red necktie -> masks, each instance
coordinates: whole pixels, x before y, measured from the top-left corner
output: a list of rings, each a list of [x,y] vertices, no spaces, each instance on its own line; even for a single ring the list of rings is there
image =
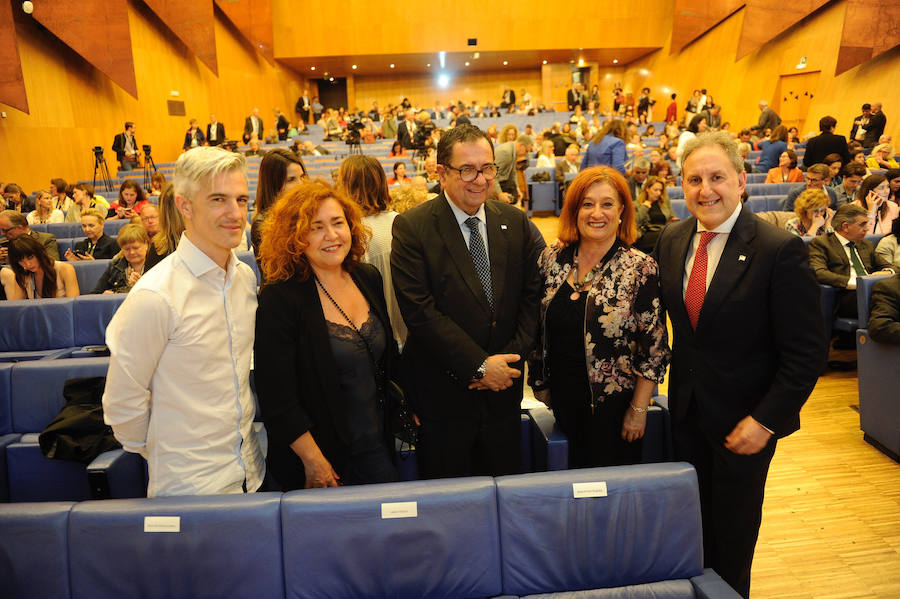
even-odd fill
[[[708,259],[707,246],[717,233],[708,232],[701,232],[701,236],[694,259],[685,294],[685,305],[692,328],[696,329],[699,316],[705,296],[706,290],[707,269]]]

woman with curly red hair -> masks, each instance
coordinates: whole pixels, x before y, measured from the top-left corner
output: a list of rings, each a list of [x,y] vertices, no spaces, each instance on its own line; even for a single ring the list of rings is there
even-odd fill
[[[398,355],[384,297],[381,276],[375,267],[362,262],[370,232],[362,225],[360,208],[339,190],[321,181],[305,182],[282,195],[264,220],[259,259],[266,280],[259,297],[255,346],[255,383],[269,437],[268,470],[285,490],[394,481],[398,477],[392,461],[393,441],[385,426],[384,389]]]

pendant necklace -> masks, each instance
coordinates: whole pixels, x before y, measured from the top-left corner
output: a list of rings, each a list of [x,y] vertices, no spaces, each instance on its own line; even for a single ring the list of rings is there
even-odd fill
[[[578,282],[578,254],[576,253],[573,266],[574,274],[572,285],[574,291],[570,296],[570,300],[574,301],[578,301],[580,295],[590,284],[598,273],[602,263],[597,264],[587,273],[582,281]]]

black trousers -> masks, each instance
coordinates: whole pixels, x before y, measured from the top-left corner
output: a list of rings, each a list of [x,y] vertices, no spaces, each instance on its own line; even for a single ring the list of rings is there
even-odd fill
[[[424,479],[485,475],[496,476],[520,473],[520,447],[521,429],[520,408],[518,402],[511,402],[508,394],[498,395],[489,391],[467,391],[479,397],[475,409],[451,419],[421,419],[420,436],[416,451],[420,476]]]
[[[751,566],[761,520],[765,486],[768,469],[776,447],[776,441],[773,437],[767,446],[757,454],[747,456],[735,454],[724,447],[723,441],[712,439],[699,427],[696,409],[692,406],[684,422],[673,423],[673,443],[676,460],[689,462],[696,468],[698,478],[703,526],[704,552],[704,565],[713,569],[744,598],[749,597]]]

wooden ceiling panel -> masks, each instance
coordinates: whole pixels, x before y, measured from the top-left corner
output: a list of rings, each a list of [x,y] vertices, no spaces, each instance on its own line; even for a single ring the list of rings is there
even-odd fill
[[[670,55],[678,52],[746,4],[746,0],[675,0],[675,6],[672,29],[672,38],[670,46]]]
[[[836,76],[893,48],[900,44],[900,12],[896,7],[896,0],[846,0],[846,12],[835,74]]]
[[[215,4],[221,9],[232,23],[251,44],[257,50],[263,54],[270,63],[274,64],[274,35],[272,25],[272,0],[215,0]]]
[[[218,75],[213,0],[195,0],[187,2],[180,0],[143,0],[171,30],[214,74]]]
[[[828,2],[828,0],[793,0],[789,2],[782,0],[747,0],[746,5],[743,26],[737,52],[736,61],[762,46],[805,18]]]
[[[11,2],[0,0],[0,102],[24,112],[29,113],[25,86],[16,36]]]

